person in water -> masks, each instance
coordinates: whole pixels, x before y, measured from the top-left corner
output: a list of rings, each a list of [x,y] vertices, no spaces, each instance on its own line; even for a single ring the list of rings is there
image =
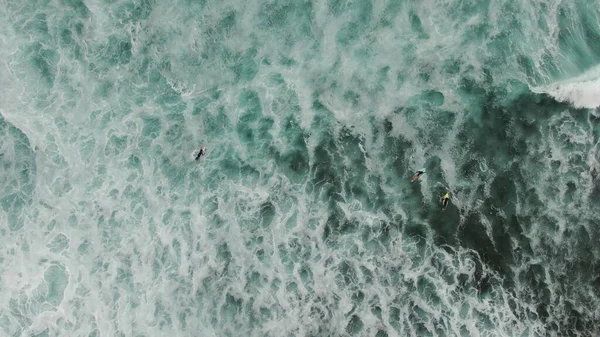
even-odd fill
[[[450,199],[450,194],[447,192],[442,198],[442,210],[445,210],[447,207],[449,203]]]
[[[204,146],[202,146],[198,152],[195,158],[196,161],[200,159],[202,156],[206,154],[206,147]]]
[[[421,168],[423,169],[418,170],[415,174],[411,181],[412,182],[413,182],[418,179],[421,175],[425,173],[425,168]]]

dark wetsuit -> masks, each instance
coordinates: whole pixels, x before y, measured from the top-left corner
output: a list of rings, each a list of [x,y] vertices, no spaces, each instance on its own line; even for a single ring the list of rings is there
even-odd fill
[[[448,206],[450,199],[450,197],[448,193],[442,197],[442,210],[446,209],[447,205]]]
[[[200,159],[200,157],[202,157],[206,152],[206,151],[205,147],[202,147],[199,151],[195,158],[196,161]]]

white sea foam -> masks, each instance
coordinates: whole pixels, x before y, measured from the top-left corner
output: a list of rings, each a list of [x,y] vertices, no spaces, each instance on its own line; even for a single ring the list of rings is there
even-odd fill
[[[53,83],[47,84],[27,53],[13,46],[27,45],[37,32],[15,30],[10,19],[1,21],[0,50],[0,112],[40,148],[35,155],[35,183],[30,202],[23,211],[24,227],[12,232],[5,224],[8,212],[0,210],[0,332],[8,335],[171,336],[216,336],[361,335],[416,336],[424,334],[489,336],[546,335],[545,326],[526,297],[519,297],[501,285],[504,277],[480,262],[484,257],[463,246],[441,247],[434,243],[435,230],[419,214],[443,182],[457,191],[452,203],[464,212],[476,213],[490,193],[494,163],[483,161],[467,147],[457,149],[465,122],[481,109],[473,95],[461,92],[464,78],[477,80],[473,86],[486,87],[484,69],[489,62],[488,44],[496,37],[475,31],[486,28],[485,11],[466,18],[467,25],[453,20],[456,2],[424,2],[393,7],[395,2],[339,2],[338,15],[327,1],[285,4],[209,0],[185,5],[177,1],[164,1],[151,9],[143,2],[88,3],[82,34],[67,26],[81,50],[79,58],[62,49]],[[584,155],[587,163],[594,163],[589,126],[582,126],[564,115],[550,121],[547,146],[536,150],[564,164],[565,170],[582,170],[582,166],[568,165],[569,155]],[[60,49],[58,28],[73,12],[40,7],[37,19],[51,27],[43,42]],[[299,182],[294,182],[275,159],[289,150],[306,155],[310,167]],[[112,35],[131,41],[131,59],[127,64],[111,65],[108,41]],[[562,200],[544,197],[544,190],[556,181],[549,171],[531,173],[542,202],[558,210]],[[245,124],[240,91],[255,91],[262,112]],[[23,140],[7,133],[0,148],[10,162],[19,157]],[[20,23],[31,19],[31,8],[17,9],[24,1],[0,8],[2,20],[14,14]],[[432,169],[417,183],[409,185],[410,174],[436,156],[441,166]],[[236,82],[234,71],[242,60],[257,68],[254,78]],[[511,63],[504,69],[487,69],[496,83],[520,74]],[[482,165],[474,180],[466,181],[460,167],[471,158]],[[532,236],[533,248],[538,250],[545,223],[538,221],[523,234]],[[201,140],[208,143],[209,154],[198,164],[188,157]],[[341,31],[362,19],[366,21],[348,42],[338,40]],[[483,274],[494,282],[491,293],[477,293]],[[506,15],[493,14],[490,23],[495,31],[502,31]],[[444,101],[421,102],[419,96],[432,92],[443,93]],[[257,141],[260,124],[270,119],[273,123],[263,141]],[[561,198],[567,198],[567,175],[559,177]],[[314,17],[307,27],[296,15],[304,10]],[[485,236],[493,237],[496,223],[484,221]],[[148,18],[135,22],[129,14],[151,10]],[[563,221],[554,236],[559,244],[568,227]],[[594,216],[593,209],[582,208],[567,214]],[[247,145],[242,128],[249,127],[254,146]],[[411,146],[402,153],[393,142],[399,139]],[[581,175],[576,186],[592,186],[589,178]],[[286,134],[288,116],[293,120],[294,136]],[[331,160],[325,165],[317,160],[317,149]],[[229,28],[220,25],[234,12],[236,18]],[[569,138],[576,151],[562,147],[561,139]],[[5,173],[19,185],[17,169]],[[317,169],[327,171],[322,181],[315,182]],[[313,121],[331,117],[320,130]],[[256,49],[256,57],[244,57],[248,49]],[[332,114],[312,108],[322,103]],[[273,75],[281,75],[282,83],[269,82]],[[518,284],[518,291],[529,292],[528,284]],[[272,22],[258,20],[267,11]],[[222,112],[225,119],[209,125]],[[420,234],[404,232],[413,225]],[[536,7],[528,8],[527,23]],[[560,210],[543,213],[560,217]],[[473,44],[466,35],[482,40]],[[474,190],[483,185],[484,196]],[[341,136],[352,139],[341,145]],[[389,133],[381,126],[389,121]]]
[[[536,93],[548,94],[561,102],[567,102],[578,108],[583,108],[594,109],[600,106],[600,65],[593,68],[574,78],[552,84],[548,86],[531,88]]]

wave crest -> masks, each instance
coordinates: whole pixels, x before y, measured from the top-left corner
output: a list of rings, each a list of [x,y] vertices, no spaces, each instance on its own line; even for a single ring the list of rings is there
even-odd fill
[[[546,87],[532,88],[533,92],[546,94],[551,96],[558,101],[563,102],[567,102],[578,108],[583,108],[594,109],[600,107],[600,66],[596,66],[577,77],[564,81],[556,83]]]

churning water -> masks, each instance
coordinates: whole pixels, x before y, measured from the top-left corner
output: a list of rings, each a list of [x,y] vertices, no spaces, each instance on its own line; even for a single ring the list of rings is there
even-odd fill
[[[278,0],[0,0],[0,336],[126,336],[590,336],[600,334],[600,108],[600,5],[599,1],[521,0]],[[442,213],[438,199],[449,190],[451,205]],[[206,144],[208,154],[196,163],[193,151]],[[409,180],[423,166],[428,172],[415,183]]]

